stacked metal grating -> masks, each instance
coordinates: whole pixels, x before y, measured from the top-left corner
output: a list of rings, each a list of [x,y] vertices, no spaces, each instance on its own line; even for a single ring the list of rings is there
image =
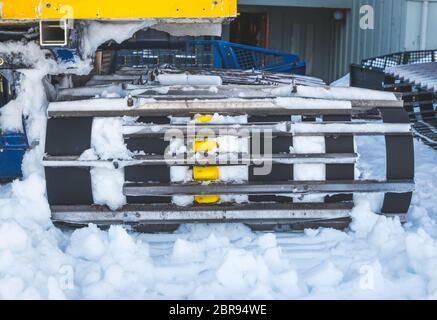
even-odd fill
[[[74,226],[95,223],[102,226],[117,223],[137,226],[153,226],[159,230],[164,226],[190,222],[240,222],[261,229],[284,227],[295,229],[322,226],[342,228],[348,225],[355,194],[380,194],[382,198],[381,214],[399,216],[404,222],[409,207],[414,186],[414,152],[409,120],[401,101],[394,99],[356,99],[359,89],[341,89],[292,85],[280,87],[275,86],[219,85],[213,87],[200,85],[178,86],[141,85],[131,79],[123,84],[126,98],[92,99],[86,95],[80,95],[80,88],[61,92],[57,101],[49,105],[44,165],[47,185],[47,193],[54,221]],[[80,156],[92,147],[93,123],[96,118],[130,118],[123,126],[122,139],[133,156],[128,159],[87,159]],[[355,148],[354,137],[370,135],[385,136],[386,149],[386,180],[365,180],[355,175],[358,152]],[[120,190],[126,198],[126,204],[116,209],[95,203],[93,187],[96,183],[91,172],[95,167],[123,171],[124,181]],[[201,138],[204,130],[215,137],[232,136],[247,140],[249,146],[245,152],[221,152],[208,148],[204,153],[195,145],[208,145],[208,139]],[[173,123],[171,117],[185,117],[193,120],[200,115],[207,119],[216,113],[232,117],[247,116],[247,123],[230,120],[220,123],[206,121],[194,125]],[[216,178],[222,169],[229,166],[243,166],[247,173],[247,181],[223,182]],[[322,165],[325,173],[321,179],[302,179],[298,167],[307,164]],[[172,139],[165,138],[168,132],[182,133],[185,151],[174,158],[168,152]],[[322,149],[318,152],[298,152],[296,141],[315,137],[322,139]],[[171,170],[176,167],[187,167],[193,171],[193,180],[176,182],[171,178]],[[91,80],[84,92],[94,88],[109,90],[112,85],[107,77],[100,83],[98,77]],[[175,202],[175,196],[193,197],[194,201],[182,206]],[[271,161],[271,170],[263,175],[256,172],[267,161]],[[228,200],[237,195],[244,195],[244,201]],[[319,93],[323,90],[323,97],[314,96],[307,92]],[[364,90],[360,97],[366,97],[372,93]],[[259,141],[260,145],[254,147],[253,141]]]
[[[143,47],[147,45],[150,47],[134,49],[124,49],[127,45],[120,45],[116,47],[123,49],[116,51],[113,63],[113,71],[124,67],[137,68],[151,68],[165,66],[170,66],[180,68],[191,68],[195,67],[200,68],[244,70],[262,70],[274,72],[301,74],[305,74],[305,62],[300,59],[297,55],[285,53],[263,48],[232,43],[220,40],[185,40],[171,43],[171,46],[167,43],[158,44],[142,43]]]
[[[437,50],[428,50],[424,51],[418,51],[397,53],[379,57],[363,60],[361,65],[351,65],[351,85],[365,88],[378,89],[400,93],[404,101],[404,105],[409,114],[410,121],[414,123],[414,131],[415,136],[421,139],[424,143],[437,150]]]
[[[403,65],[387,68],[385,72],[386,76],[384,85],[384,89],[397,92],[402,92],[405,107],[409,114],[410,120],[415,123],[414,126],[416,136],[418,136],[428,145],[437,150],[437,62],[426,63],[407,65]]]

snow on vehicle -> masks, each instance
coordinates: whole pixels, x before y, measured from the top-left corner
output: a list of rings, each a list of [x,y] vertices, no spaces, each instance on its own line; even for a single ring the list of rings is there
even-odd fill
[[[122,224],[159,229],[189,222],[241,222],[259,229],[286,228],[299,229],[308,227],[329,226],[342,228],[348,225],[355,200],[361,195],[372,194],[382,195],[379,213],[386,215],[396,215],[405,221],[414,186],[414,160],[413,141],[408,116],[399,97],[393,93],[354,88],[330,88],[318,79],[300,75],[273,73],[260,70],[226,70],[218,69],[133,66],[115,68],[111,74],[101,74],[106,51],[100,51],[93,73],[86,77],[68,75],[59,78],[57,91],[53,94],[47,112],[48,119],[44,147],[44,166],[48,199],[54,222],[77,226],[93,223],[99,225]],[[203,24],[195,32],[215,33],[211,26],[236,13],[236,1],[213,2],[201,0],[180,3],[182,7],[138,5],[138,0],[130,0],[130,4],[142,7],[132,17],[127,10],[114,11],[114,1],[92,6],[93,1],[84,6],[72,1],[75,19],[100,19],[146,19],[141,28],[151,27],[174,33],[182,32],[174,24]],[[100,33],[86,21],[76,21],[71,34],[67,34],[68,22],[61,28],[46,19],[60,19],[58,1],[43,1],[40,12],[22,11],[21,19],[43,19],[40,25],[40,44],[61,46],[76,41],[82,55],[94,54],[97,47],[93,41],[86,42],[78,35],[94,31],[91,37],[109,40],[115,37],[116,27]],[[364,135],[385,136],[387,169],[385,180],[364,179],[355,169],[360,150],[356,150],[355,137]],[[75,50],[52,50],[59,61],[66,63],[74,59]],[[12,18],[16,12],[10,1],[3,1],[3,17]],[[28,30],[21,35],[31,37]]]

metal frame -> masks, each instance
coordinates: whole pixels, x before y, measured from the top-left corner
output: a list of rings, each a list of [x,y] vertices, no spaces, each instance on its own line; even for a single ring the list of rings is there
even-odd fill
[[[206,187],[198,183],[172,184],[140,183],[126,183],[123,188],[123,193],[127,196],[160,196],[183,195],[210,195],[221,194],[225,195],[232,194],[248,194],[265,195],[292,194],[296,196],[312,194],[333,194],[356,193],[378,193],[387,192],[402,193],[414,191],[414,182],[410,180],[388,181],[379,181],[357,180],[355,181],[297,181],[270,183],[260,183],[254,182],[246,184],[220,184],[216,183],[210,184]]]
[[[173,93],[160,100],[140,102],[153,91],[149,86],[144,93],[134,99],[134,107],[121,106],[119,110],[104,107],[85,110],[80,106],[87,106],[87,100],[80,100],[80,94],[73,103],[63,102],[53,103],[48,107],[49,123],[44,164],[46,171],[48,195],[55,220],[75,225],[90,221],[105,225],[108,221],[135,224],[174,223],[194,221],[201,222],[239,221],[250,224],[290,224],[308,222],[314,226],[332,220],[346,222],[350,209],[344,206],[340,216],[333,217],[330,211],[331,205],[350,205],[354,193],[385,193],[382,214],[404,217],[408,209],[414,184],[414,156],[411,132],[408,117],[402,107],[402,101],[394,100],[375,101],[369,100],[349,101],[340,100],[334,103],[337,107],[322,107],[324,99],[289,98],[293,101],[305,102],[306,108],[299,108],[299,102],[286,107],[274,103],[273,94],[257,98],[227,99],[224,87],[218,87],[217,96],[202,100],[197,100],[205,88],[198,87],[180,97],[177,93],[184,88],[170,87]],[[187,139],[191,137],[188,126],[171,124],[165,117],[170,114],[188,115],[216,112],[227,114],[249,114],[249,123],[221,125],[207,124],[195,126],[198,131],[207,128],[215,132],[228,128],[236,129],[247,128],[249,140],[252,132],[270,130],[277,139],[284,137],[277,146],[280,153],[273,154],[272,171],[268,176],[255,177],[253,173],[257,157],[252,154],[226,155],[213,155],[213,161],[219,160],[219,156],[228,156],[236,161],[225,165],[245,164],[249,166],[249,183],[229,184],[211,183],[207,186],[194,182],[181,185],[170,182],[170,166],[216,165],[209,162],[203,163],[190,153],[179,155],[181,158],[169,164],[164,156],[165,145],[162,134],[169,129],[181,129]],[[90,146],[92,118],[98,116],[122,116],[127,114],[141,116],[137,123],[127,125],[123,128],[125,141],[130,151],[153,150],[154,155],[136,156],[130,160],[78,161],[80,154]],[[353,140],[355,135],[384,135],[386,141],[387,163],[387,177],[386,181],[358,180],[354,178],[354,165],[356,161]],[[125,174],[124,194],[129,203],[118,211],[93,206],[90,169],[98,166],[113,168],[124,168]],[[224,204],[178,207],[171,204],[173,195],[214,195],[219,194],[248,194],[250,203],[242,205],[230,205]],[[288,154],[293,138],[298,135],[325,136],[326,154]],[[326,181],[297,181],[293,179],[293,165],[302,163],[317,163],[326,165]],[[287,121],[291,115],[322,116],[322,122],[295,122]],[[306,195],[318,195],[326,200],[322,203],[306,203],[304,212],[297,200]],[[352,116],[360,118],[363,114],[381,119],[383,123],[368,120],[352,121]],[[274,205],[288,205],[288,212],[280,210]],[[262,115],[264,120],[260,122],[250,122]],[[270,202],[271,210],[263,210]],[[62,198],[76,194],[67,201]],[[150,126],[154,119],[161,122]],[[62,181],[69,181],[69,185],[62,185]],[[241,86],[242,90],[249,90],[247,86]],[[72,149],[71,144],[82,147]],[[234,85],[229,91],[239,88]],[[309,101],[314,105],[310,109]]]
[[[205,45],[212,46],[214,54],[214,68],[219,69],[251,69],[262,70],[281,73],[288,73],[305,74],[305,70],[306,66],[305,62],[300,60],[299,56],[285,53],[274,50],[239,44],[227,42],[222,40],[195,40],[189,42],[189,45]],[[280,62],[272,64],[267,64],[263,60],[268,56],[276,57],[281,60]],[[240,52],[247,56],[252,62],[250,63],[251,67],[248,67],[242,64],[242,56],[240,56]]]
[[[178,68],[194,67],[211,68],[219,70],[223,69],[242,70],[257,70],[275,73],[295,74],[304,75],[306,68],[305,62],[300,59],[298,55],[286,53],[264,48],[227,42],[222,40],[187,40],[173,43],[173,47],[169,47],[167,43],[162,43],[161,45],[144,42],[140,42],[135,44],[127,43],[109,47],[110,50],[118,49],[115,55],[113,66],[114,71],[125,67],[138,68],[149,68],[158,67],[162,64],[170,64]],[[184,56],[188,59],[177,59],[176,56]]]
[[[353,205],[349,203],[333,204],[243,204],[206,206],[192,207],[181,207],[165,205],[128,205],[118,211],[111,211],[104,207],[94,206],[78,206],[72,207],[52,206],[53,213],[52,218],[55,222],[60,222],[75,225],[85,225],[89,223],[96,223],[100,225],[121,224],[177,224],[189,222],[205,223],[222,222],[236,222],[254,224],[264,224],[297,223],[326,220],[348,219]]]

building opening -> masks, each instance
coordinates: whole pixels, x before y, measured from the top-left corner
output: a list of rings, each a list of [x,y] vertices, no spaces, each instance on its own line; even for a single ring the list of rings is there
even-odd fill
[[[255,13],[249,12],[241,12],[239,16],[231,23],[230,32],[230,41],[236,43],[260,47],[266,48],[269,45],[268,40],[268,14],[265,12],[259,12]]]

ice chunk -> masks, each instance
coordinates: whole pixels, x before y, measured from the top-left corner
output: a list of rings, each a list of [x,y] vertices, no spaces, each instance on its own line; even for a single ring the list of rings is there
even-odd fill
[[[177,196],[173,196],[172,199],[172,203],[178,206],[182,206],[182,207],[191,205],[194,201],[194,196],[189,196],[179,195]]]
[[[131,152],[128,150],[124,140],[122,131],[123,125],[123,118],[96,118],[93,120],[91,140],[91,145],[101,160],[114,159],[131,159]]]
[[[94,202],[95,204],[106,205],[110,207],[113,210],[119,209],[121,207],[126,203],[126,198],[123,194],[124,176],[124,170],[120,168],[121,169],[97,168],[92,168],[91,173],[92,189]]]
[[[91,225],[87,228],[85,228],[74,231],[71,237],[71,242],[68,251],[72,256],[92,261],[98,261],[104,254],[106,250],[107,243],[107,239],[105,233],[97,228],[95,225]]]
[[[248,180],[248,166],[220,166],[219,169],[219,177],[220,181],[225,182],[240,182],[240,183]]]
[[[185,182],[192,181],[192,170],[190,170],[190,167],[186,166],[174,166],[170,167],[170,177],[172,182]]]

